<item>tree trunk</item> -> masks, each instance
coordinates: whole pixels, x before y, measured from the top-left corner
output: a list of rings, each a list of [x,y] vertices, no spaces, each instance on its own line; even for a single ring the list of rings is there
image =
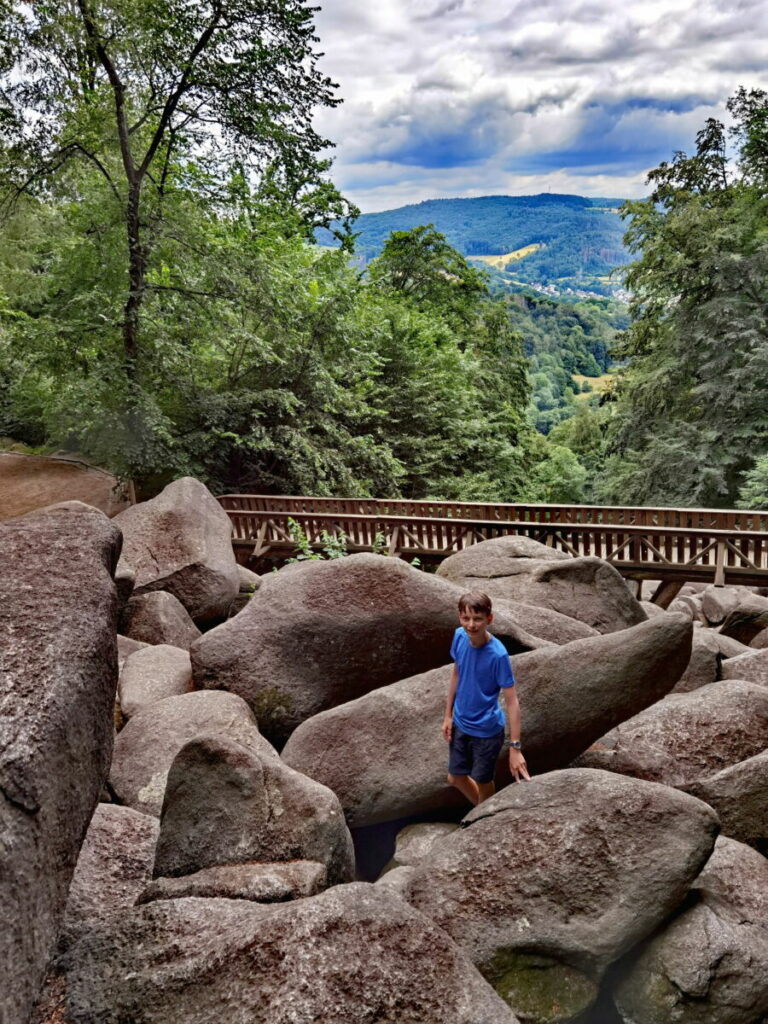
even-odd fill
[[[126,224],[129,260],[129,293],[125,304],[122,328],[126,374],[131,381],[137,378],[139,350],[139,328],[140,312],[145,290],[146,258],[146,251],[141,239],[140,212],[140,183],[136,182],[130,184],[126,212]]]

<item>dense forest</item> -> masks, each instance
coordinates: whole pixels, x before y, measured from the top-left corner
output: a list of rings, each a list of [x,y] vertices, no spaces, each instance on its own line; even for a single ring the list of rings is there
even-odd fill
[[[650,174],[650,197],[615,209],[615,201],[551,195],[437,201],[361,218],[335,187],[311,118],[316,108],[339,103],[335,85],[319,72],[311,9],[303,0],[224,0],[209,8],[159,0],[150,18],[139,0],[93,4],[0,6],[0,435],[6,445],[79,452],[149,493],[179,473],[194,473],[216,489],[503,500],[768,505],[768,448],[765,429],[768,106],[765,93],[740,91],[730,102],[732,129],[712,120],[701,129],[695,155],[677,154]],[[580,289],[544,295],[543,280],[607,282],[610,270],[627,259],[621,229],[632,261],[626,270],[631,307]],[[479,265],[471,257],[533,247],[509,269]]]

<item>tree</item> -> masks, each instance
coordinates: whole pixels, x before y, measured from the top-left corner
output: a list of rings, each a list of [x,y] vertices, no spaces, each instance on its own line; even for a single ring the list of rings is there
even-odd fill
[[[405,471],[400,484],[407,497],[507,500],[521,485],[524,439],[527,433],[525,411],[530,391],[519,337],[512,328],[503,303],[490,298],[485,279],[441,235],[428,225],[393,233],[369,268],[369,302],[378,309],[372,318],[382,332],[376,346],[382,360],[375,403],[387,413],[380,427]]]
[[[335,85],[318,70],[311,14],[304,0],[92,0],[34,1],[26,5],[0,5],[0,126],[5,175],[10,184],[6,199],[24,193],[46,196],[77,193],[77,166],[85,163],[97,173],[104,186],[102,202],[112,206],[122,223],[126,243],[124,293],[119,322],[125,371],[134,381],[140,372],[142,308],[147,290],[170,286],[149,281],[153,255],[161,242],[169,199],[191,184],[207,193],[212,203],[224,203],[234,167],[268,171],[268,184],[286,203],[317,215],[322,224],[348,211],[337,193],[322,180],[328,165],[315,156],[328,143],[316,134],[310,121],[315,107],[336,105]]]
[[[608,457],[599,490],[605,501],[726,505],[733,504],[744,476],[768,443],[764,406],[768,377],[768,327],[765,316],[768,288],[768,93],[740,90],[727,104],[734,121],[732,130],[711,118],[699,133],[694,156],[679,153],[648,176],[654,190],[648,200],[626,204],[624,214],[630,218],[626,241],[637,257],[626,276],[632,293],[631,323],[616,354],[629,361],[616,389],[617,402],[608,439]],[[728,150],[729,137],[735,144],[735,161]]]
[[[470,266],[461,254],[448,243],[443,235],[435,230],[432,224],[417,227],[409,231],[393,231],[385,242],[380,255],[369,266],[369,278],[376,287],[395,292],[422,306],[428,304],[440,307],[444,315],[451,313],[461,320],[473,316],[478,298],[487,295],[487,285],[482,275]]]

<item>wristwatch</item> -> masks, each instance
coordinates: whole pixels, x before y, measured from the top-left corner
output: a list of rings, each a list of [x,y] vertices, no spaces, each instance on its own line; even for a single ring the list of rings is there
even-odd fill
[[[520,740],[512,740],[504,743],[505,749],[510,749],[521,750],[522,745]]]

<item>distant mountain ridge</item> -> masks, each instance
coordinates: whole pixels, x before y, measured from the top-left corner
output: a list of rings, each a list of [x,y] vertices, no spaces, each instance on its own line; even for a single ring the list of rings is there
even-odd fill
[[[583,287],[596,282],[630,260],[622,241],[625,226],[617,210],[623,200],[616,198],[591,198],[574,195],[542,193],[531,196],[511,196],[497,195],[472,198],[434,199],[390,210],[360,215],[353,228],[357,234],[356,251],[367,260],[377,256],[391,231],[406,230],[430,223],[445,236],[448,242],[468,258],[479,256],[499,256],[533,246],[527,256],[514,262],[514,275],[517,280],[542,284],[565,281]],[[319,231],[316,238],[320,244],[334,244],[330,232]]]

